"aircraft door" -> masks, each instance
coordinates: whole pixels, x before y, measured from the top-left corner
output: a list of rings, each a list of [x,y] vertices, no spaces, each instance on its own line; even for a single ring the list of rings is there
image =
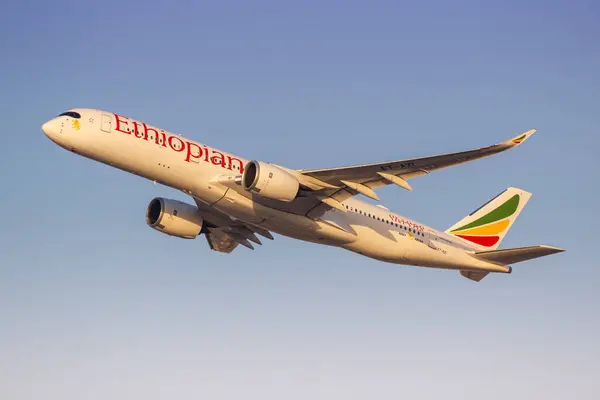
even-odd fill
[[[103,113],[101,117],[101,130],[105,132],[110,133],[111,131],[113,117],[112,115]]]

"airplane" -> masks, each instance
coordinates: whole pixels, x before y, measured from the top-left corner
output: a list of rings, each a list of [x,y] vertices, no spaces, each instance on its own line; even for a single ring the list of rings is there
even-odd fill
[[[565,251],[560,248],[544,245],[499,249],[500,244],[531,197],[531,193],[519,188],[509,187],[443,232],[393,212],[384,206],[363,201],[356,196],[361,195],[379,201],[375,189],[392,184],[408,191],[414,190],[408,181],[435,171],[487,157],[519,146],[535,133],[533,129],[495,145],[464,151],[419,158],[323,169],[296,170],[266,161],[249,160],[121,114],[89,108],[73,108],[48,120],[40,127],[47,137],[57,145],[78,155],[130,173],[185,193],[194,200],[194,204],[158,197],[151,199],[146,208],[146,224],[159,232],[178,238],[193,239],[204,234],[211,250],[230,254],[239,244],[253,250],[253,244],[262,244],[257,235],[273,240],[272,232],[303,241],[341,248],[374,259],[388,263],[459,271],[465,278],[478,282],[491,273],[511,274],[512,264]]]

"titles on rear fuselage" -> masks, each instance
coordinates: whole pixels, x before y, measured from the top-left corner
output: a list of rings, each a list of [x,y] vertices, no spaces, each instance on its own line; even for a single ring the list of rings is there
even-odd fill
[[[389,214],[391,220],[396,223],[406,225],[413,229],[421,231],[425,231],[425,227],[422,225],[414,222],[410,220],[399,217],[393,214]]]
[[[237,169],[241,175],[244,168],[243,162],[239,159],[222,153],[205,145],[200,146],[198,143],[183,139],[175,135],[170,134],[161,129],[159,130],[149,126],[145,123],[139,122],[127,117],[113,113],[116,121],[114,130],[129,135],[133,134],[136,138],[148,141],[153,138],[156,145],[171,149],[171,150],[185,154],[185,162],[199,163],[200,161],[209,162],[214,165],[218,165],[225,169],[232,170]],[[238,163],[238,168],[234,167],[234,162]],[[129,124],[133,125],[133,128],[129,129]]]

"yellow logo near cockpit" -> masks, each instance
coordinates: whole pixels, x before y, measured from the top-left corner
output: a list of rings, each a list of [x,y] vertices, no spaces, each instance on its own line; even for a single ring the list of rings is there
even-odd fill
[[[72,123],[72,127],[77,130],[80,130],[80,124],[79,120],[74,119]]]

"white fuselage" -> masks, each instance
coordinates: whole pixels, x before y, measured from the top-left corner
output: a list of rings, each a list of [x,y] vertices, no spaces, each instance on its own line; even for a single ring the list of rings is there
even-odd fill
[[[391,212],[385,208],[351,198],[342,203],[346,211],[331,209],[317,219],[310,218],[288,205],[280,205],[265,201],[250,193],[234,182],[234,177],[239,176],[248,160],[130,118],[110,112],[88,109],[73,109],[82,116],[77,121],[67,116],[59,116],[44,124],[43,130],[50,139],[62,147],[83,156],[185,192],[199,201],[235,218],[286,236],[300,240],[340,247],[376,259],[397,264],[453,269],[465,269],[506,272],[506,268],[479,260],[469,255],[473,248],[452,236]]]

